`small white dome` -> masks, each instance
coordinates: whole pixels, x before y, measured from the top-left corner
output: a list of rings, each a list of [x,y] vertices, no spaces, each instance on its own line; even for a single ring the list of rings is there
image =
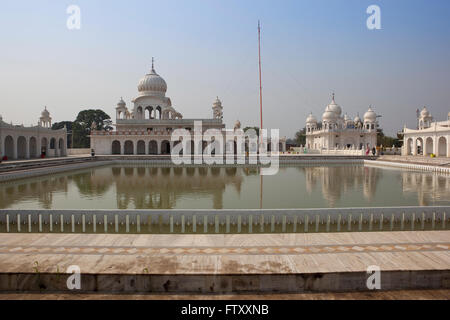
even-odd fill
[[[222,102],[221,101],[217,96],[216,99],[213,103],[213,106],[216,107],[220,107],[222,106]]]
[[[306,123],[317,123],[317,120],[312,113],[312,111],[308,116],[306,120]]]
[[[338,117],[336,113],[330,110],[328,106],[327,107],[325,111],[322,116],[322,120],[325,121],[336,121]]]
[[[421,112],[420,115],[421,117],[426,118],[424,117],[429,117],[430,115],[430,114],[426,107],[424,107]]]
[[[327,107],[330,111],[334,112],[339,118],[341,115],[342,111],[341,107],[337,104],[336,105],[335,99],[335,95],[333,92],[332,96],[332,100],[328,106]]]
[[[44,117],[49,117],[50,114],[46,107],[45,108],[41,113],[41,116]]]
[[[364,115],[364,121],[371,122],[375,122],[376,120],[376,114],[372,109],[370,106],[368,110]]]
[[[150,73],[145,75],[139,82],[138,86],[138,90],[140,93],[147,94],[160,94],[165,95],[165,94],[167,90],[167,85],[164,79],[158,75],[155,71],[153,67],[152,68],[150,72]]]
[[[354,119],[355,124],[356,123],[361,122],[361,118],[359,117],[359,113]]]
[[[347,112],[344,116],[344,118],[343,118],[345,122],[350,121],[352,120],[350,118],[347,114]]]
[[[119,106],[125,106],[126,104],[122,97],[121,98],[117,104]]]

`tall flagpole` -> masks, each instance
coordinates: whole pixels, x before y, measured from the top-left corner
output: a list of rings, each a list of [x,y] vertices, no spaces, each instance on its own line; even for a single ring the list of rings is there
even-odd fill
[[[261,30],[260,26],[260,22],[258,19],[258,44],[259,64],[259,75],[260,95],[260,132],[259,130],[260,141],[261,147],[263,142],[262,135],[263,124],[262,105],[262,87],[261,66],[261,59],[260,30]],[[260,209],[262,209],[263,203],[263,177],[261,173],[260,175]]]
[[[258,19],[258,43],[259,63],[259,75],[260,95],[260,135],[261,137],[263,127],[263,123],[262,106],[262,86],[261,67],[261,55],[260,36],[260,30],[261,30],[260,26],[260,22]]]

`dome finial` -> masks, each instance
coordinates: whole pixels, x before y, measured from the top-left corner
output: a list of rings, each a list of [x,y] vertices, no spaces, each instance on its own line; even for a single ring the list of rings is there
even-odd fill
[[[332,96],[332,102],[335,102],[335,94],[333,91]]]
[[[154,71],[154,57],[152,57],[152,71]]]

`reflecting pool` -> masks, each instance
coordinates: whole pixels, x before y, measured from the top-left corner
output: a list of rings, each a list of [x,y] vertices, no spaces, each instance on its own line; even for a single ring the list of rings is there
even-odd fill
[[[281,167],[275,176],[260,176],[257,167],[160,167],[127,165],[98,167],[51,175],[2,183],[0,183],[0,208],[5,209],[173,209],[198,209],[297,208],[358,207],[450,205],[450,177],[434,173],[406,171],[396,169],[352,165],[298,166]]]

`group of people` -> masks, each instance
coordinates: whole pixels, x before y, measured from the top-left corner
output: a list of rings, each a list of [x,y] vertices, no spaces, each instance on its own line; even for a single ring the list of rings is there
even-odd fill
[[[373,146],[372,150],[370,150],[369,146],[367,146],[366,153],[364,154],[369,155],[370,151],[371,151],[372,151],[372,155],[375,156],[377,151],[376,150],[375,146],[374,148]]]

